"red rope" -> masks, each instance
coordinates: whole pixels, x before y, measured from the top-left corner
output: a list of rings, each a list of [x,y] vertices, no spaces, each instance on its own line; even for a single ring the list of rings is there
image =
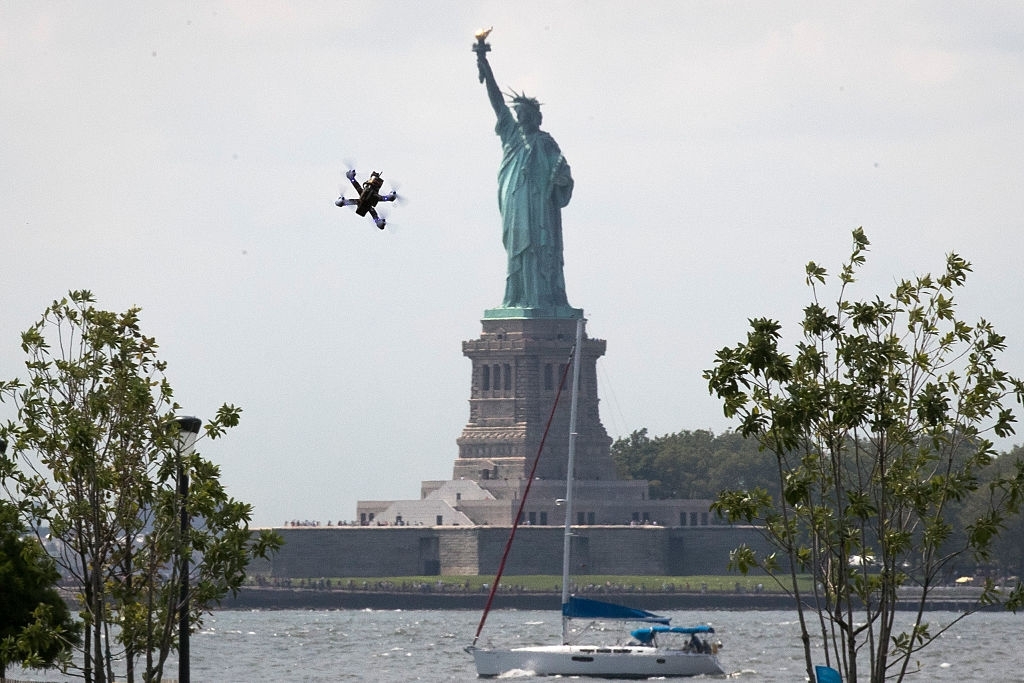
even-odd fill
[[[555,413],[576,349],[575,345],[570,353],[569,360],[565,365],[552,408],[536,455],[512,527],[510,534],[507,540],[499,567],[490,589],[487,601],[472,643],[475,647],[492,605],[517,530],[519,526],[526,500],[535,477],[535,474]]]

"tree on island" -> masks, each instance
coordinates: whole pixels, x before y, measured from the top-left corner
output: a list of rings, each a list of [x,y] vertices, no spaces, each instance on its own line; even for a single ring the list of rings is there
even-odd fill
[[[16,664],[26,668],[50,668],[65,660],[79,639],[80,624],[73,620],[67,605],[56,588],[60,576],[50,558],[36,538],[26,535],[27,530],[22,523],[17,507],[8,501],[0,500],[0,680],[4,679],[8,664]]]
[[[178,645],[177,626],[183,609],[194,629],[212,604],[241,587],[249,560],[275,550],[281,540],[273,534],[250,534],[251,506],[230,498],[221,484],[219,468],[193,450],[179,447],[176,415],[180,409],[164,374],[167,365],[156,357],[157,343],[140,331],[138,307],[119,314],[98,309],[90,291],[75,291],[48,307],[39,321],[21,335],[28,379],[0,382],[0,400],[16,405],[18,419],[0,427],[0,438],[8,439],[11,453],[0,460],[0,480],[34,531],[46,526],[58,547],[54,558],[64,578],[78,588],[85,633],[77,660],[86,683],[106,683],[114,680],[113,661],[125,661],[127,681],[133,682],[140,662],[142,681],[160,681],[167,656]],[[205,435],[213,440],[238,423],[241,409],[224,404],[204,426]],[[182,558],[188,558],[187,593],[182,597]],[[187,497],[180,495],[179,472],[191,481]],[[184,515],[192,523],[180,524]]]
[[[651,499],[713,499],[723,490],[742,490],[765,489],[775,500],[780,496],[776,465],[772,459],[763,457],[756,439],[730,430],[717,435],[707,430],[686,430],[654,437],[649,436],[645,427],[613,442],[611,451],[620,479],[647,480]],[[959,563],[946,565],[947,584],[958,577],[978,571],[1004,577],[1021,575],[1024,571],[1024,514],[1017,514],[1005,519],[1005,527],[993,542],[990,558],[983,563],[973,558],[960,558]],[[1024,455],[1024,447],[1019,446],[1006,453],[1002,453],[978,473],[978,488],[962,501],[952,501],[943,514],[953,526],[954,535],[960,535],[986,505],[989,482],[1009,474],[1017,460]]]
[[[649,494],[652,499],[712,499],[723,489],[763,487],[770,491],[777,490],[773,468],[760,457],[757,442],[731,430],[717,435],[708,430],[686,430],[661,436],[650,437],[646,428],[633,431],[628,437],[615,440],[610,449],[619,477],[624,479],[645,480],[649,482]]]
[[[997,537],[993,539],[991,556],[994,561],[984,568],[990,571],[996,571],[1002,576],[1024,576],[1024,509],[1017,514],[1007,517],[1004,522],[1005,525]],[[987,482],[1002,478],[1015,476],[1015,465],[1024,455],[1024,447],[1016,446],[1013,450],[1000,456],[981,472],[980,476],[983,486],[966,498],[959,520],[968,520],[959,526],[966,527],[970,519],[982,515],[986,505]]]
[[[777,551],[764,557],[743,546],[732,552],[730,566],[742,572],[763,569],[795,597],[809,680],[816,680],[814,660],[842,671],[845,680],[899,681],[916,666],[913,655],[974,610],[968,610],[944,624],[931,625],[924,619],[927,599],[949,568],[961,560],[986,560],[1009,519],[1019,513],[1024,489],[1024,460],[991,475],[983,489],[979,477],[996,455],[988,435],[1012,435],[1013,412],[1003,402],[1024,397],[1024,384],[996,365],[1005,340],[984,319],[972,326],[957,318],[952,294],[964,284],[971,265],[950,253],[943,274],[902,281],[886,299],[853,300],[847,297],[870,244],[861,229],[856,229],[851,255],[838,276],[839,294],[833,308],[820,302],[818,287],[826,284],[827,270],[812,262],[805,269],[813,300],[804,310],[803,337],[792,356],[780,350],[781,325],[767,318],[752,319],[746,341],[718,351],[714,368],[705,372],[710,391],[722,400],[726,416],[741,418],[740,433],[754,437],[774,464],[781,495],[770,495],[764,488],[724,490],[713,506],[727,521],[757,524]],[[1009,591],[987,583],[978,606],[999,603],[1016,610],[1024,596],[1020,582]],[[974,513],[958,534],[948,512],[971,495]],[[896,625],[897,599],[914,600],[909,628]],[[809,591],[800,591],[797,573],[811,573],[815,579]],[[815,634],[825,646],[820,651],[811,643]]]

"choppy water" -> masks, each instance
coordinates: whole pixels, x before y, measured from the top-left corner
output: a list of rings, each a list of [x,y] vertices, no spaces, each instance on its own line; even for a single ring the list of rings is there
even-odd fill
[[[202,631],[192,636],[191,679],[196,682],[248,683],[254,681],[470,681],[476,678],[471,657],[462,650],[472,639],[480,614],[466,611],[281,611],[223,611],[206,618]],[[675,624],[712,623],[724,645],[719,657],[731,680],[788,683],[804,681],[803,658],[795,612],[783,611],[709,611],[667,612]],[[1024,615],[983,613],[970,616],[919,655],[922,670],[912,681],[1024,681],[1024,661],[1020,641],[1024,628]],[[510,645],[552,643],[560,639],[560,621],[557,611],[497,611],[490,615],[479,644]],[[59,682],[62,677],[53,673],[8,671],[8,677]],[[948,623],[954,614],[933,611],[927,615],[932,624]],[[176,676],[177,665],[171,661],[167,669],[169,679]],[[520,681],[552,680],[521,675]]]

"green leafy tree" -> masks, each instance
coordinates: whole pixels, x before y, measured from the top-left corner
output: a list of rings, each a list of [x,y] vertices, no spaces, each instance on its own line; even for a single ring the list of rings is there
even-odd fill
[[[708,499],[715,497],[718,491],[727,488],[753,488],[760,486],[770,489],[774,487],[774,472],[759,455],[758,442],[734,432],[726,432],[717,436],[708,430],[683,431],[676,433],[650,438],[645,428],[633,432],[629,437],[616,440],[612,445],[612,453],[620,478],[647,480],[650,484],[650,496],[655,499],[675,498]]]
[[[660,477],[652,477],[654,470],[654,462],[658,454],[658,443],[649,437],[646,427],[633,432],[629,437],[615,440],[611,447],[611,453],[619,476],[627,479],[646,480],[652,485],[652,497],[660,497],[653,493],[660,484]]]
[[[847,297],[870,242],[858,228],[849,261],[841,268],[837,301],[829,308],[818,299],[828,276],[824,268],[810,262],[805,275],[814,299],[804,310],[801,340],[792,356],[780,350],[781,324],[766,318],[753,319],[745,342],[718,351],[714,368],[704,372],[711,392],[722,399],[726,416],[740,418],[742,434],[755,437],[774,465],[781,495],[750,489],[722,491],[713,507],[728,520],[759,524],[777,552],[764,557],[745,547],[733,552],[731,566],[743,571],[761,567],[795,595],[809,679],[814,681],[812,630],[822,641],[826,663],[844,672],[844,681],[902,679],[914,666],[914,655],[971,610],[935,627],[924,620],[927,597],[950,566],[963,559],[984,560],[1024,494],[1024,463],[1018,459],[1008,473],[992,478],[982,491],[979,476],[995,455],[989,436],[1012,435],[1013,413],[1003,402],[1024,396],[1024,385],[996,365],[1005,340],[984,319],[972,326],[957,318],[952,292],[963,286],[971,266],[957,255],[948,255],[944,273],[900,282],[889,297],[857,301]],[[973,493],[985,500],[958,537],[950,521],[949,508]],[[897,597],[913,595],[917,606],[905,631],[895,623]],[[1021,586],[1007,593],[988,585],[981,602],[1020,605]],[[814,573],[813,589],[802,593],[796,580],[797,571]]]
[[[74,621],[66,604],[55,586],[60,577],[53,562],[35,537],[27,536],[16,505],[0,499],[0,681],[4,678],[7,664],[15,664],[30,668],[50,668],[66,660],[79,637],[80,625]]]
[[[48,307],[40,320],[21,335],[28,379],[0,382],[0,399],[17,405],[17,422],[8,422],[0,431],[12,446],[13,455],[3,461],[0,476],[31,519],[46,525],[61,547],[55,558],[63,575],[80,587],[81,616],[86,626],[80,657],[82,677],[89,683],[114,681],[113,661],[125,661],[127,679],[134,682],[136,664],[143,662],[142,680],[159,681],[168,654],[177,644],[178,614],[187,609],[194,628],[211,604],[241,587],[249,558],[274,550],[281,540],[272,534],[250,535],[251,506],[229,498],[220,482],[219,468],[196,453],[179,450],[174,417],[179,412],[154,340],[140,332],[138,307],[121,313],[99,310],[90,291],[75,291]],[[203,426],[205,437],[216,438],[238,423],[241,409],[226,404]],[[179,472],[192,482],[187,500],[179,493]],[[180,520],[183,512],[194,521],[183,535]],[[188,577],[179,572],[182,556],[190,559]],[[181,587],[186,579],[189,585],[182,601]]]
[[[770,460],[762,457],[757,440],[745,437],[739,433],[730,431],[719,435],[715,440],[708,492],[702,497],[715,498],[721,490],[744,490],[751,491],[759,488],[767,491],[772,495],[777,495],[779,488],[774,467]]]

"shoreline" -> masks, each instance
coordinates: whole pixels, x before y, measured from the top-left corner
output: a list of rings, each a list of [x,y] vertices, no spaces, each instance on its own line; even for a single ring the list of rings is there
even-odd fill
[[[221,610],[338,610],[342,609],[407,610],[484,610],[488,594],[474,593],[407,591],[375,591],[258,587],[245,587],[235,596],[228,596],[215,608]],[[623,593],[585,593],[585,597],[615,602],[650,611],[715,609],[720,610],[786,610],[794,607],[794,599],[784,594],[738,593],[627,592]],[[526,610],[560,610],[560,592],[500,592],[495,595],[492,609]],[[967,597],[940,596],[929,599],[926,609],[930,611],[964,611],[978,608],[977,599]],[[898,609],[917,610],[917,602],[909,598],[898,602]]]

